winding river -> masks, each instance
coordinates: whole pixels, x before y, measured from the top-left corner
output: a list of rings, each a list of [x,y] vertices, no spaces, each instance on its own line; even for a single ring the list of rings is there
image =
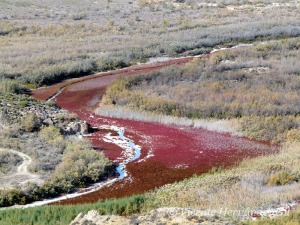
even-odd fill
[[[85,136],[93,145],[97,149],[101,149],[109,159],[119,166],[116,169],[119,174],[119,178],[113,178],[93,186],[86,190],[47,201],[43,201],[38,204],[74,204],[95,202],[101,199],[128,196],[145,192],[169,183],[182,180],[196,174],[200,174],[208,171],[213,167],[229,167],[246,158],[272,153],[278,150],[276,146],[235,136],[228,133],[220,133],[204,129],[130,120],[113,118],[96,115],[94,111],[98,106],[107,87],[119,76],[125,77],[140,74],[147,74],[173,64],[184,64],[194,59],[195,57],[185,57],[176,59],[171,59],[145,64],[130,67],[120,70],[105,72],[84,77],[68,80],[52,86],[35,90],[32,93],[35,98],[45,100],[51,99],[64,109],[77,114],[81,119],[86,121],[93,127],[98,128],[97,132]],[[196,57],[209,57],[221,49],[208,54]],[[232,48],[244,48],[250,45],[240,45]]]

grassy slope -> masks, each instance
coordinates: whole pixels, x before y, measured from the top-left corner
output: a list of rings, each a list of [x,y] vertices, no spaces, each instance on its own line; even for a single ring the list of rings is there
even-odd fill
[[[217,6],[212,6],[204,2],[192,1],[181,3],[178,7],[171,4],[149,4],[145,1],[116,0],[110,1],[82,1],[78,3],[65,0],[58,3],[32,0],[25,2],[16,0],[11,2],[5,1],[0,1],[0,15],[2,19],[0,23],[0,49],[2,53],[0,57],[0,77],[15,78],[22,82],[33,84],[28,87],[56,82],[67,77],[72,77],[95,71],[110,69],[127,65],[148,57],[161,55],[196,54],[202,53],[215,46],[259,39],[300,35],[299,22],[299,7],[294,4],[282,4],[279,8],[266,1],[249,1],[246,7],[237,1],[216,1]],[[235,9],[228,7],[228,5],[234,5]],[[285,3],[287,1],[277,1]]]
[[[176,184],[170,184],[156,190],[148,195],[150,199],[154,199],[150,202],[156,207],[193,207],[205,209],[256,209],[260,207],[265,207],[298,198],[300,197],[300,184],[297,182],[300,178],[299,174],[300,166],[300,151],[299,142],[293,142],[285,145],[279,154],[261,157],[254,159],[246,160],[236,167],[229,170],[223,170],[214,173],[192,178]],[[286,171],[287,175],[283,175]]]
[[[197,117],[239,117],[240,130],[247,136],[257,139],[272,141],[282,145],[282,151],[278,154],[245,161],[235,168],[193,178],[174,184],[166,185],[147,195],[151,203],[151,207],[193,207],[205,209],[256,209],[260,207],[267,207],[299,198],[300,160],[299,111],[297,102],[300,100],[298,84],[299,74],[299,66],[296,62],[299,57],[298,39],[292,39],[281,42],[262,44],[257,45],[249,49],[223,52],[214,56],[208,60],[197,60],[183,68],[179,67],[168,68],[164,71],[150,76],[140,76],[133,78],[117,80],[109,89],[103,101],[110,106],[99,113],[114,109],[110,102],[116,103],[119,114],[114,116],[122,117],[121,105],[132,109],[128,111],[124,109],[123,113],[134,109],[140,111],[141,120],[146,119],[158,121],[162,118],[168,122],[169,117],[161,117],[160,114],[174,115],[172,110],[166,106],[171,105],[180,112],[180,106],[183,106],[181,112],[186,110],[187,114],[180,114],[187,116],[192,108],[188,104],[193,101],[197,104],[206,103],[199,106],[200,112],[212,112]],[[146,110],[157,113],[142,113]],[[235,114],[236,107],[240,113]],[[202,88],[192,88],[198,85]],[[214,108],[209,108],[211,102]],[[289,220],[295,220],[292,216]],[[184,120],[189,124],[189,120]]]
[[[115,110],[114,105],[127,108],[141,112],[152,112],[145,115],[134,114],[141,120],[145,117],[157,121],[168,122],[169,117],[161,117],[160,114],[181,117],[187,117],[191,119],[239,119],[240,129],[246,136],[257,139],[277,143],[283,142],[289,137],[294,136],[299,139],[299,132],[300,124],[299,117],[300,105],[295,103],[300,102],[299,81],[299,50],[300,42],[298,38],[281,41],[259,44],[247,49],[228,50],[218,53],[207,59],[202,58],[196,59],[183,67],[179,66],[169,67],[150,75],[143,75],[115,81],[108,89],[100,107],[97,113],[127,117],[128,110]],[[180,120],[190,126],[191,120]],[[109,107],[104,108],[103,103]]]
[[[244,225],[244,224],[259,225],[295,225],[299,225],[300,223],[300,208],[299,208],[294,212],[292,212],[287,215],[278,218],[270,219],[264,219],[256,221],[250,221],[242,223]]]
[[[77,4],[66,0],[51,4],[47,1],[14,1],[0,1],[0,13],[1,17],[0,28],[0,60],[1,92],[10,89],[20,89],[10,78],[14,78],[18,82],[34,84],[29,87],[55,82],[69,76],[77,76],[83,73],[89,73],[95,70],[102,70],[125,66],[148,57],[162,55],[198,54],[206,51],[216,45],[233,44],[238,42],[299,35],[299,6],[284,4],[279,7],[274,6],[267,0],[247,2],[247,6],[241,6],[239,1],[229,1],[216,0],[217,7],[206,4],[201,5],[184,3],[178,9],[171,4],[163,4],[158,6],[139,0],[137,5],[143,8],[136,8],[135,3],[124,0],[105,1],[98,4],[94,1],[82,1]],[[174,191],[186,183],[191,189],[192,200],[190,206],[218,206],[218,195],[230,194],[227,188],[231,186],[242,193],[240,197],[228,199],[228,208],[264,205],[259,199],[251,199],[247,193],[243,202],[245,183],[250,182],[255,184],[248,187],[254,193],[260,190],[275,192],[287,199],[299,196],[297,189],[291,194],[284,191],[299,187],[297,183],[274,187],[265,186],[264,182],[271,178],[276,181],[278,173],[285,172],[289,175],[287,180],[292,181],[297,179],[299,159],[299,150],[297,146],[292,148],[284,148],[280,155],[251,160],[234,169],[185,181],[181,183],[164,187],[148,195],[149,201],[147,209],[152,201],[158,206],[174,204],[167,196],[174,196]],[[25,210],[7,211],[0,211],[0,224],[50,224],[60,220],[62,225],[68,223],[78,212],[94,208],[98,209],[104,207],[97,205],[88,206],[52,207],[48,206]],[[211,197],[210,201],[199,202],[197,189],[204,181],[203,192],[207,187]],[[260,175],[257,179],[250,171],[255,165],[261,165]],[[181,205],[189,192],[186,188],[175,204]],[[270,193],[263,196],[268,204],[274,200]],[[297,130],[291,130],[290,139],[297,139]],[[212,182],[206,185],[208,177]],[[226,6],[234,5],[235,10]],[[289,3],[281,0],[275,2]],[[299,71],[296,63],[295,69]]]

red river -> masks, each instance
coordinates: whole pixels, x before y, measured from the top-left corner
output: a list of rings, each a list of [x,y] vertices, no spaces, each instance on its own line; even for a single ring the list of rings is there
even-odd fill
[[[123,119],[108,118],[94,114],[94,111],[97,107],[108,85],[112,83],[118,76],[128,76],[148,73],[172,64],[183,64],[194,59],[192,57],[164,62],[130,67],[125,69],[108,72],[65,81],[59,84],[35,90],[31,93],[35,98],[45,100],[51,97],[62,88],[64,88],[55,98],[56,104],[70,112],[76,113],[81,119],[86,121],[93,127],[99,127],[103,125],[112,125],[125,128],[125,135],[141,147],[141,154],[140,158],[129,163],[127,167],[129,178],[117,181],[111,185],[94,192],[71,199],[65,200],[55,204],[72,204],[96,202],[100,199],[128,196],[145,192],[168,183],[179,181],[192,176],[194,174],[200,174],[208,171],[213,167],[227,167],[232,166],[246,158],[272,153],[278,150],[276,146],[252,140],[246,138],[233,136],[229,134],[213,132],[208,130],[146,122],[135,121]],[[103,137],[107,134],[108,130],[101,130],[86,137],[90,140],[95,148],[104,152],[108,158],[117,163],[122,151],[122,149],[114,144],[103,141]]]

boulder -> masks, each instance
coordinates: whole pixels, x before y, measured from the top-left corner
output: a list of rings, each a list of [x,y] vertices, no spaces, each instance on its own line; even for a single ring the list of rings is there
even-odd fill
[[[112,225],[127,225],[132,224],[130,220],[131,219],[129,219],[125,217],[109,215],[110,216],[104,215],[106,216],[100,216],[98,212],[95,210],[91,210],[85,215],[84,216],[81,212],[70,224],[71,225],[99,225],[103,224]]]
[[[87,123],[83,121],[75,121],[67,124],[63,130],[65,135],[70,135],[79,134],[84,135],[89,133],[89,127],[88,123]]]
[[[54,123],[51,118],[45,118],[47,119],[43,120],[43,124],[47,125],[48,126],[53,126],[54,124]]]
[[[84,122],[82,122],[78,125],[80,125],[79,133],[83,135],[90,133],[89,132],[89,127],[88,123]]]

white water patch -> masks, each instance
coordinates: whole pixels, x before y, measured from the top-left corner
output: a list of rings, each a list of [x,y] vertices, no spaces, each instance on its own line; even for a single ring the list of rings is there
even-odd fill
[[[61,94],[65,88],[66,87],[63,87],[61,88],[52,96],[46,100],[46,102],[55,101],[57,96]]]
[[[165,62],[176,59],[177,58],[174,58],[166,56],[163,56],[159,57],[153,57],[149,58],[147,62],[144,64],[150,64],[154,63]],[[143,63],[138,63],[138,65],[140,65]]]
[[[252,44],[239,44],[232,47],[226,48],[213,49],[210,53],[210,54],[221,51],[232,49],[246,47],[250,47],[254,45]],[[200,57],[201,55],[197,56],[195,57]]]
[[[6,207],[0,208],[0,210],[10,209],[14,208],[18,208],[22,209],[29,208],[46,205],[64,200],[75,198],[80,196],[94,192],[106,186],[110,185],[114,183],[118,180],[118,178],[114,178],[103,182],[96,183],[90,186],[89,188],[83,189],[77,192],[71,194],[67,194],[63,196],[51,199],[46,199],[41,201],[37,201],[23,206],[24,205],[17,205],[9,207]]]
[[[118,136],[114,136],[113,137],[111,133],[106,134],[103,140],[106,142],[113,143],[122,148],[123,149],[121,157],[117,158],[117,160],[122,160],[122,161],[118,166],[116,169],[117,171],[120,175],[118,178],[118,180],[122,179],[128,176],[127,169],[126,171],[126,166],[128,163],[140,158],[141,154],[141,148],[140,146],[135,144],[134,141],[124,136],[124,132],[125,132],[124,128],[115,126],[113,125],[104,125],[99,127],[99,129],[103,129],[116,131],[118,134]]]
[[[116,170],[119,174],[119,177],[96,183],[88,187],[89,188],[82,189],[77,192],[51,199],[46,199],[41,201],[37,201],[23,206],[18,205],[7,207],[0,208],[0,210],[3,210],[11,208],[19,208],[23,209],[28,208],[49,204],[60,201],[75,198],[87,194],[94,192],[104,187],[112,184],[127,177],[130,179],[130,177],[128,177],[128,173],[126,169],[126,165],[130,162],[140,158],[141,154],[141,146],[137,145],[130,139],[124,136],[124,129],[116,126],[109,126],[105,125],[97,128],[111,130],[118,132],[119,136],[112,136],[110,132],[104,137],[104,141],[113,143],[123,148],[122,156],[121,160],[123,161],[117,166]]]

